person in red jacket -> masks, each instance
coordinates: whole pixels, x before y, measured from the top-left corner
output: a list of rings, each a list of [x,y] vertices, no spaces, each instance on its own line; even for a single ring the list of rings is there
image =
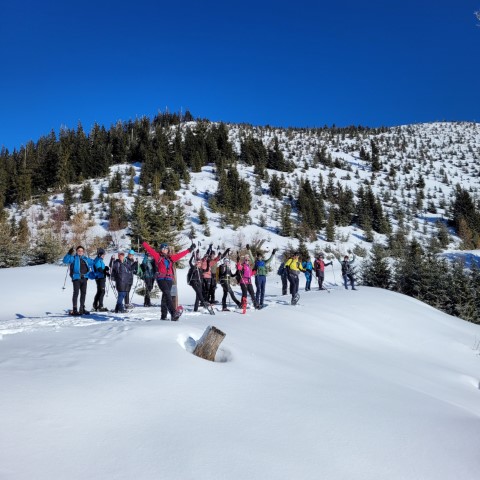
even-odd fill
[[[158,252],[150,246],[147,242],[143,242],[142,245],[146,252],[154,258],[157,272],[156,277],[157,283],[162,293],[161,306],[161,320],[166,320],[168,312],[170,313],[172,321],[177,321],[180,315],[175,309],[171,295],[171,291],[174,277],[173,264],[178,261],[186,255],[194,250],[196,245],[194,243],[187,249],[176,254],[170,255],[168,244],[164,243],[161,244]]]

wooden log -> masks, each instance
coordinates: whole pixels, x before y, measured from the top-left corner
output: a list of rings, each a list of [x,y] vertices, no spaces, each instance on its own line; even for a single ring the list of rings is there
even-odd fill
[[[213,326],[209,326],[205,331],[200,339],[199,339],[193,352],[193,354],[199,357],[203,358],[207,360],[214,361],[216,353],[218,349],[226,334]]]

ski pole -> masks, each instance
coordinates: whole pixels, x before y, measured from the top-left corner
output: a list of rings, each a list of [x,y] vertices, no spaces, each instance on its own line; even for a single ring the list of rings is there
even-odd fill
[[[64,282],[62,289],[63,290],[65,290],[66,286],[66,282],[70,266],[69,264],[67,267],[67,269]]]

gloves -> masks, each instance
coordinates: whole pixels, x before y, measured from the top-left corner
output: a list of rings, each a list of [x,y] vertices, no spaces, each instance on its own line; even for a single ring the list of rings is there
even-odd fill
[[[192,242],[192,243],[188,250],[190,251],[188,252],[191,252],[195,250],[196,246],[196,244]]]
[[[110,270],[111,269],[107,266],[105,266],[104,271],[105,274],[109,272]]]
[[[272,254],[274,255],[277,251],[279,249],[274,248],[276,249],[273,249]]]
[[[225,256],[227,256],[230,252],[230,248],[227,248],[226,252],[225,250]]]
[[[246,246],[247,251],[248,250],[250,250],[250,246],[248,243]]]
[[[73,247],[69,249],[68,252],[69,255],[73,255],[74,251],[74,248]]]

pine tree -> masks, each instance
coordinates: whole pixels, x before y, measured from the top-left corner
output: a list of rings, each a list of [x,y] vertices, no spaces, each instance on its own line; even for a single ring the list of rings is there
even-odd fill
[[[89,182],[86,182],[83,186],[81,192],[81,203],[88,203],[92,201],[94,192]]]
[[[283,196],[282,187],[282,183],[279,178],[276,174],[273,174],[270,180],[269,186],[270,190],[270,194],[275,198],[282,200]]]
[[[335,240],[335,216],[333,208],[331,208],[329,214],[325,232],[327,242],[334,242]]]
[[[285,236],[283,237],[288,237],[292,236],[293,232],[293,226],[291,218],[292,212],[290,204],[283,204],[281,211],[281,217],[280,221],[281,225],[280,235]]]
[[[384,247],[378,244],[373,244],[368,259],[364,261],[361,267],[361,273],[362,283],[367,286],[390,289],[392,285],[392,274]]]
[[[208,222],[208,218],[205,210],[203,205],[202,205],[199,211],[199,224],[202,225],[206,225]]]

